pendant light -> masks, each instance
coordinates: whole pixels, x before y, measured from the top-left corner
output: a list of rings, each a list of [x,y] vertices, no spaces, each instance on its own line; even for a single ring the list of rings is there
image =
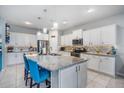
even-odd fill
[[[47,14],[46,16],[47,10],[47,9],[42,10],[44,11],[45,18],[44,18],[46,22],[47,20],[46,21],[47,18]],[[43,29],[43,33],[47,34],[48,32],[46,31],[48,31],[47,27],[45,27]],[[47,22],[45,23],[44,21],[45,25],[46,26]]]
[[[40,36],[41,34],[41,29],[39,29],[37,33],[37,36]],[[39,21],[40,23],[41,21],[40,22],[41,18],[42,17],[37,17],[37,18]]]

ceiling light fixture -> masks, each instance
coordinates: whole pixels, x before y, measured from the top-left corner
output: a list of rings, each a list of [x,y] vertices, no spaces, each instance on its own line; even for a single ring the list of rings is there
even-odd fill
[[[31,25],[32,23],[28,21],[25,21],[26,26],[27,25]]]
[[[95,11],[95,9],[91,8],[86,12],[90,13]]]
[[[39,30],[37,33],[37,36],[40,36],[41,34],[41,32]]]
[[[47,28],[43,28],[43,33],[47,34]]]
[[[47,26],[47,22],[43,23],[45,24],[45,27],[43,29],[43,33],[47,34],[48,33],[47,30],[48,32]],[[47,20],[47,9],[43,9],[43,10],[45,17],[44,18],[46,22]]]
[[[62,22],[64,25],[68,23],[67,21],[64,21]]]
[[[53,23],[53,28],[56,29],[58,28],[58,23],[56,22]]]

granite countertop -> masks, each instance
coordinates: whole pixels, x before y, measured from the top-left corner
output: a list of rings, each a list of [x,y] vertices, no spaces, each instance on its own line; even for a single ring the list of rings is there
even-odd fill
[[[65,68],[73,65],[85,62],[87,62],[87,59],[85,58],[83,59],[75,57],[69,56],[58,56],[44,55],[40,55],[40,56],[36,54],[31,54],[33,55],[25,55],[30,59],[31,59],[35,61],[41,66],[44,68],[49,69],[47,70],[53,71]]]
[[[99,53],[87,52],[83,52],[82,54],[94,55],[101,56],[112,57],[116,57],[118,55],[107,54],[103,53]]]
[[[13,51],[11,52],[6,52],[9,53],[21,53],[28,52],[26,53],[31,52],[38,52],[36,51]]]

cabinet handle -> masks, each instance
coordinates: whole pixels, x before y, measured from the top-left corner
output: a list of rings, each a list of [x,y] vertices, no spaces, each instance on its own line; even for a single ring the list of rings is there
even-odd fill
[[[80,65],[79,67],[79,72],[80,70]]]
[[[76,68],[76,73],[77,71],[77,66]]]

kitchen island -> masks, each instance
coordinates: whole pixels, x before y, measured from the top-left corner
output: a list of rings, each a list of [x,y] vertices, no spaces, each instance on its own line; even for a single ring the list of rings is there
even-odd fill
[[[40,56],[36,54],[31,54],[33,55],[27,55],[26,54],[27,58],[34,60],[42,67],[50,71],[51,73],[50,82],[51,80],[51,88],[77,88],[86,87],[87,83],[87,59],[83,59],[83,58],[81,59],[76,57],[66,56],[58,56],[44,55],[40,55]]]

